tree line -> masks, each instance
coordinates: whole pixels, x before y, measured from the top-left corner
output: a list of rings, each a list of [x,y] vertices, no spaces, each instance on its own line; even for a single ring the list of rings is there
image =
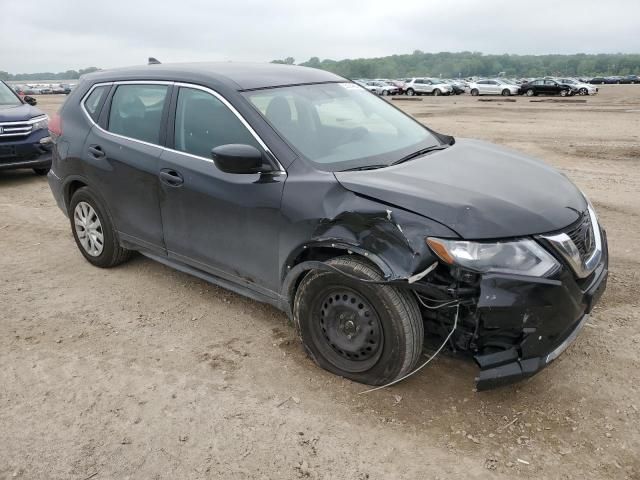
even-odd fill
[[[81,75],[94,72],[100,70],[96,67],[88,67],[88,68],[77,70],[68,70],[64,72],[56,72],[58,73],[50,72],[26,73],[12,74],[4,71],[0,71],[0,80],[9,81],[19,81],[42,80],[71,80],[80,78]]]
[[[416,50],[410,54],[403,54],[381,57],[338,60],[312,58],[298,65],[326,70],[348,78],[398,78],[414,76],[453,77],[463,78],[474,76],[495,76],[503,72],[506,76],[517,77],[533,77],[549,75],[584,77],[617,75],[640,74],[640,54],[579,54],[561,55],[554,54],[542,55],[485,54],[478,52],[451,52],[429,53]],[[288,57],[282,60],[275,60],[271,63],[295,64],[295,59]]]

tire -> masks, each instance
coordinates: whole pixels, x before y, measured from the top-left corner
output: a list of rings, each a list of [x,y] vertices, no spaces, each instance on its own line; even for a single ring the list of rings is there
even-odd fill
[[[337,273],[315,270],[304,276],[295,296],[293,314],[307,354],[322,368],[342,377],[369,385],[383,385],[403,377],[411,371],[420,358],[424,337],[424,327],[421,313],[414,297],[408,292],[386,285],[367,284]],[[361,259],[348,256],[332,259],[327,263],[351,275],[370,280],[382,280],[382,275],[373,265]]]
[[[578,94],[579,92],[579,95],[583,96],[588,94],[588,90],[586,88],[582,87],[581,89],[580,87]]]
[[[433,94],[435,96],[439,96],[443,93],[438,89],[434,89]]]
[[[471,92],[470,92],[472,96],[478,96],[479,94],[479,90],[477,89],[472,89]]]
[[[132,252],[121,247],[112,221],[99,197],[86,186],[76,191],[71,200],[68,212],[72,231],[77,247],[83,255],[92,265],[103,268],[110,268],[123,263],[131,257]]]
[[[383,95],[381,96],[387,96],[389,95],[389,91],[387,90],[382,90],[381,94]]]
[[[501,93],[502,96],[510,96],[511,93],[509,89],[504,89]]]
[[[50,170],[49,166],[44,168],[33,168],[34,173],[39,176],[43,176],[47,175]]]
[[[413,96],[415,95],[415,91],[411,88],[409,88],[408,90],[407,88],[406,94],[409,96]]]
[[[569,92],[566,90],[561,90],[560,92],[560,96],[564,97],[568,96]]]
[[[529,89],[526,91],[526,95],[529,97],[531,97],[535,95],[535,93],[533,89]]]

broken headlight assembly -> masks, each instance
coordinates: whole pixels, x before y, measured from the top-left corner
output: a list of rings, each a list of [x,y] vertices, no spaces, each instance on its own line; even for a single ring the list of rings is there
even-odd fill
[[[560,266],[557,260],[534,240],[524,239],[515,241],[493,242],[478,242],[443,239],[430,237],[425,241],[442,262],[449,265],[456,265],[464,269],[479,273],[499,273],[523,275],[539,277],[548,276],[557,270]]]

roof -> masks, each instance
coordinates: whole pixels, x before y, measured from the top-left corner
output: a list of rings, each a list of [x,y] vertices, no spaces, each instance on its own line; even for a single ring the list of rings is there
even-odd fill
[[[164,80],[187,81],[207,80],[211,83],[224,84],[228,87],[240,90],[247,90],[299,84],[331,82],[343,82],[344,78],[326,71],[300,66],[264,63],[212,62],[206,63],[182,63],[149,65],[121,68],[102,71],[86,75],[86,78],[95,81],[132,80]]]

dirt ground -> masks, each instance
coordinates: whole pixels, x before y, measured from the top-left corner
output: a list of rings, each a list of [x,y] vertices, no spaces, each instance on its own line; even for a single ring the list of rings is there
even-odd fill
[[[140,257],[109,272],[92,267],[76,249],[67,220],[56,207],[45,179],[26,171],[0,173],[0,479],[247,479],[325,478],[329,479],[460,478],[640,478],[640,314],[638,308],[640,205],[640,85],[609,86],[583,103],[549,103],[520,98],[515,102],[481,102],[471,97],[426,97],[416,102],[394,102],[436,130],[457,136],[482,138],[538,156],[564,171],[590,196],[610,237],[611,273],[608,289],[585,330],[559,360],[529,382],[484,393],[473,392],[474,364],[442,355],[428,368],[395,387],[361,396],[364,387],[324,372],[307,359],[283,313]],[[63,98],[39,97],[40,105],[51,114]]]

